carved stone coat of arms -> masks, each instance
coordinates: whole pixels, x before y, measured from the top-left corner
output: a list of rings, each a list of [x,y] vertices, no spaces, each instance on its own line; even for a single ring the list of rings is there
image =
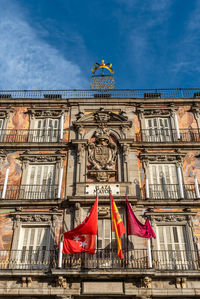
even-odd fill
[[[98,182],[99,181],[107,181],[109,177],[115,174],[115,172],[114,168],[116,160],[117,152],[117,147],[115,143],[114,142],[110,142],[109,137],[109,135],[105,128],[100,131],[95,132],[95,142],[90,143],[88,147],[88,152],[89,156],[88,159],[91,165],[90,172],[89,170],[90,175],[95,176]]]

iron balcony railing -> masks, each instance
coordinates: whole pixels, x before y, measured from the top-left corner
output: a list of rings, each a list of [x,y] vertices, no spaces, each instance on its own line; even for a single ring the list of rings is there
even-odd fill
[[[166,199],[197,199],[196,191],[195,189],[195,185],[193,184],[184,184],[183,187],[183,195],[180,189],[180,185],[178,184],[149,184],[149,196],[147,196],[147,192],[146,187],[144,185],[141,191],[141,195],[143,199],[161,200]]]
[[[50,142],[62,142],[64,141],[60,139],[60,130],[56,129],[33,129],[28,130],[22,129],[1,129],[0,132],[0,143],[25,143],[29,142],[36,143],[40,143],[45,142],[43,143]]]
[[[14,250],[8,251],[2,250],[4,251],[0,251],[0,269],[8,269],[35,270],[42,270],[46,270],[55,267],[54,262],[55,264],[55,250]]]
[[[18,98],[22,98],[27,99],[25,98],[34,99],[42,98],[51,99],[62,99],[60,98],[66,99],[93,98],[97,97],[106,98],[140,98],[149,99],[156,98],[154,99],[167,98],[200,98],[200,88],[172,88],[170,89],[130,89],[96,90],[80,90],[76,89],[72,90],[4,90],[0,91],[0,99]]]
[[[96,251],[93,256],[86,253],[82,253],[70,255],[63,255],[62,264],[62,269],[73,270],[107,269],[125,269],[132,270],[130,269],[142,270],[151,269],[149,262],[148,251],[145,249],[134,249],[123,252],[123,258],[121,261],[117,255],[117,249],[104,249]],[[58,267],[58,251],[52,250],[12,250],[10,251],[0,251],[0,269],[19,269],[23,270],[27,269],[34,270],[44,270]],[[156,270],[171,270],[175,271],[194,270],[199,270],[200,264],[200,259],[199,252],[194,250],[152,250],[152,268]]]
[[[176,130],[166,129],[146,129],[142,130],[138,133],[136,133],[136,141],[139,142],[156,142],[156,143],[160,142],[164,143],[177,142],[200,142],[200,131],[197,129],[188,128],[190,129],[180,129],[179,132],[179,137]]]
[[[7,187],[4,200],[5,199],[10,200],[20,199],[18,200],[40,200],[57,199],[58,197],[58,186],[57,184],[55,185],[7,185]],[[3,188],[3,185],[0,185],[0,195],[2,199]]]

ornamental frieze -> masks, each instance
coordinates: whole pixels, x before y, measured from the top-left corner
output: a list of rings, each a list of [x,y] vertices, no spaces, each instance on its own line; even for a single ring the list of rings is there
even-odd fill
[[[73,124],[78,127],[82,125],[88,126],[89,124],[102,123],[107,123],[107,125],[120,124],[125,124],[129,126],[130,127],[132,126],[132,122],[130,121],[128,121],[128,117],[124,114],[127,114],[123,111],[118,112],[120,113],[116,113],[103,109],[105,108],[100,108],[100,109],[92,113],[86,114],[86,116],[83,112],[79,112],[76,116],[76,120]]]
[[[172,214],[174,215],[161,215],[153,216],[154,220],[158,222],[182,222],[188,220],[185,218],[188,218],[184,215],[176,215]]]
[[[46,154],[35,154],[28,152],[30,151],[25,151],[20,157],[19,159],[24,162],[37,163],[42,163],[49,162],[47,163],[55,162],[59,162],[63,160],[65,156],[66,155],[59,152]]]
[[[30,108],[32,109],[28,109],[28,113],[30,114],[32,118],[60,118],[62,114],[63,114],[66,109],[52,109],[42,108],[38,109],[34,108]]]

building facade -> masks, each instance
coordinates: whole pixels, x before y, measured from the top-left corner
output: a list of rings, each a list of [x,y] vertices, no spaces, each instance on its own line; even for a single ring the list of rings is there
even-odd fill
[[[200,191],[199,187],[200,175],[200,89],[164,89],[162,90],[105,90],[59,91],[22,91],[0,92],[0,232],[0,298],[50,298],[70,298],[74,299],[105,298],[200,298]],[[85,254],[63,255],[61,268],[58,267],[58,257],[59,241],[63,232],[70,230],[82,222],[90,210],[96,198],[96,191],[99,195],[97,248],[94,255]],[[147,240],[136,236],[122,236],[123,257],[121,261],[117,256],[116,240],[111,228],[110,217],[110,190],[126,226],[125,193],[136,216],[143,223],[148,217],[156,234],[156,239],[151,240],[151,265],[149,257]]]

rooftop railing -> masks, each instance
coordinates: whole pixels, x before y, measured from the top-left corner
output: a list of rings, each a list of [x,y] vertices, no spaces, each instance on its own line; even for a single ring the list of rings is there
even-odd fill
[[[58,185],[13,185],[9,184],[8,183],[7,188],[5,195],[5,199],[8,200],[40,200],[57,199],[58,197]],[[0,194],[2,197],[3,186],[4,185],[0,185]]]
[[[136,133],[136,141],[141,142],[154,142],[158,143],[160,142],[164,143],[177,142],[200,142],[200,131],[197,129],[193,129],[187,128],[189,129],[181,129],[179,130],[179,134],[180,136],[177,135],[177,131],[176,130],[166,129],[144,129],[142,130],[138,133]]]
[[[76,271],[95,269],[113,269],[142,270],[151,269],[149,262],[148,251],[145,249],[134,249],[123,252],[123,258],[121,261],[117,255],[117,249],[103,249],[97,251],[93,256],[86,253],[82,253],[70,255],[63,255],[62,264],[62,269],[68,270],[78,270]],[[58,252],[53,250],[18,250],[4,251],[0,251],[0,269],[37,270],[44,270],[58,267]],[[194,250],[152,250],[152,269],[172,271],[199,270],[200,264],[200,259],[199,252]]]
[[[30,98],[39,99],[43,98],[50,99],[59,99],[64,98],[62,99],[96,98],[138,98],[149,99],[172,98],[200,98],[200,88],[172,88],[170,89],[126,89],[104,90],[81,90],[77,89],[71,90],[4,90],[0,91],[0,99],[19,98],[25,98],[23,99]]]
[[[193,199],[197,199],[196,191],[195,189],[195,185],[193,184],[184,184],[183,187],[183,197],[182,194],[179,184],[149,184],[149,196],[147,196],[147,191],[145,185],[142,189],[142,197],[143,199],[156,200],[178,199],[189,199],[189,200]]]
[[[30,142],[34,143],[63,142],[63,140],[60,140],[60,130],[56,129],[32,129],[28,130],[22,129],[1,129],[0,132],[0,143],[26,143]]]

